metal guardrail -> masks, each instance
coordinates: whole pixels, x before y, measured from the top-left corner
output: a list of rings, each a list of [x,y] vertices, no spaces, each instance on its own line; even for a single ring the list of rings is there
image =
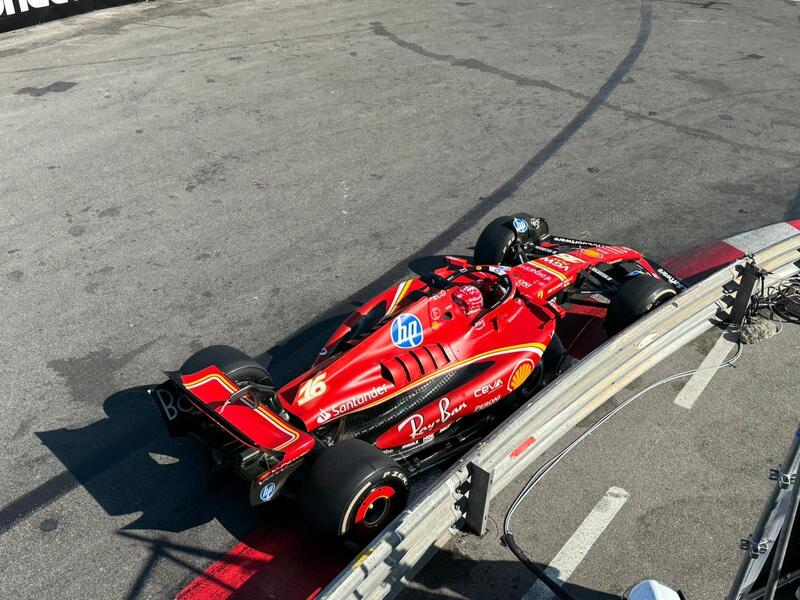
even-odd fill
[[[726,600],[739,600],[743,598],[754,598],[773,597],[776,588],[768,585],[771,590],[765,594],[764,584],[777,583],[777,568],[775,555],[772,551],[773,547],[781,542],[787,544],[792,525],[786,521],[793,518],[792,510],[797,510],[796,505],[792,506],[793,497],[799,492],[800,480],[797,473],[800,468],[800,426],[798,426],[789,450],[779,468],[771,471],[770,476],[776,483],[759,519],[754,532],[749,538],[743,539],[741,547],[746,553]],[[755,583],[771,570],[776,570],[775,579],[770,578],[757,587]],[[787,546],[783,546],[784,553]]]
[[[597,349],[531,399],[452,467],[417,500],[400,515],[344,570],[321,593],[319,598],[335,600],[348,598],[373,599],[393,597],[464,522],[469,492],[469,463],[495,475],[491,491],[493,497],[578,423],[616,394],[673,352],[726,318],[732,305],[746,258],[724,268],[685,291]],[[752,256],[758,266],[769,271],[781,270],[782,277],[800,271],[800,234],[765,249]]]

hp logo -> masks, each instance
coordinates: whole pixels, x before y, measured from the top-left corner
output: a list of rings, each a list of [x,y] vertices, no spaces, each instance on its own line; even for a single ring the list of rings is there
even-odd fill
[[[264,502],[269,501],[273,496],[276,490],[276,486],[275,483],[269,483],[260,489],[259,498]]]
[[[526,220],[519,218],[514,218],[512,223],[514,228],[518,233],[522,234],[528,231],[529,226]]]
[[[392,342],[399,348],[408,349],[413,348],[421,344],[424,336],[421,322],[416,316],[409,314],[400,314],[393,321],[391,327],[391,334]]]

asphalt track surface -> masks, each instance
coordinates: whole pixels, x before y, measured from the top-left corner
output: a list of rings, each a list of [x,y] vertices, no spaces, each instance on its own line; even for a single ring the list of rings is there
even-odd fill
[[[746,3],[613,0],[562,2],[154,2],[104,11],[0,37],[0,157],[0,273],[3,295],[0,493],[0,596],[20,598],[159,598],[172,596],[271,513],[246,511],[235,492],[206,493],[199,450],[191,441],[169,440],[143,390],[194,350],[209,343],[230,343],[271,359],[279,381],[300,370],[351,303],[387,286],[432,255],[468,252],[483,222],[518,209],[546,216],[560,233],[625,243],[661,259],[750,228],[799,216],[798,4],[787,0]]]

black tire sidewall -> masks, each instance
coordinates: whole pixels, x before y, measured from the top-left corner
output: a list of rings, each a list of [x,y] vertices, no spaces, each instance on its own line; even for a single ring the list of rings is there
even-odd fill
[[[520,263],[519,257],[510,255],[511,250],[515,242],[520,242],[540,244],[542,240],[538,231],[533,224],[535,219],[527,213],[520,212],[513,215],[506,215],[496,218],[487,225],[481,233],[476,243],[473,256],[475,264],[512,266]],[[524,233],[519,233],[514,226],[515,219],[520,219],[528,223],[528,230]]]
[[[252,357],[234,347],[221,345],[217,345],[204,348],[198,351],[185,361],[179,372],[185,375],[192,374],[210,366],[215,366],[237,384],[248,381],[270,385],[271,379],[268,370]]]
[[[665,281],[649,275],[641,275],[626,281],[620,285],[610,303],[605,323],[606,330],[611,333],[616,333],[628,326],[658,306],[676,295],[677,291],[672,285]]]
[[[298,507],[303,517],[316,532],[329,537],[345,536],[362,541],[376,534],[405,507],[408,495],[408,477],[398,464],[369,443],[357,439],[348,439],[325,449],[316,456],[298,496]],[[382,485],[390,485],[394,490],[390,514],[375,527],[373,532],[365,534],[354,529],[354,522],[358,507],[365,497]]]
[[[386,469],[386,471],[373,478],[369,478],[363,487],[364,491],[357,496],[344,512],[339,527],[340,533],[343,527],[350,538],[367,541],[375,536],[399,514],[405,506],[408,498],[408,488],[398,476],[399,470],[391,469]],[[386,514],[373,526],[359,525],[355,522],[359,508],[371,492],[385,486],[393,488],[394,492],[389,502],[389,508]]]
[[[482,231],[476,243],[473,256],[475,264],[496,265],[505,265],[509,263],[509,255],[511,248],[517,239],[516,232],[508,226],[512,218],[504,216],[494,220]]]

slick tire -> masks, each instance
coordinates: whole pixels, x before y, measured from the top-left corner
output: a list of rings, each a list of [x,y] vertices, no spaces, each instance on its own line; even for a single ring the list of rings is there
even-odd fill
[[[474,249],[474,261],[476,265],[507,265],[516,264],[520,261],[514,254],[514,247],[516,240],[516,235],[513,229],[506,225],[513,217],[504,216],[494,220],[481,232]]]
[[[267,370],[257,361],[245,353],[233,347],[222,345],[215,345],[201,349],[184,362],[180,369],[181,374],[187,375],[195,373],[213,365],[218,368],[237,384],[248,381],[272,386],[272,380]]]
[[[512,266],[520,263],[520,258],[517,251],[517,242],[540,243],[548,231],[546,221],[542,219],[535,219],[526,213],[518,213],[514,215],[501,216],[489,223],[481,233],[476,243],[474,251],[474,262],[478,265],[501,265]],[[514,219],[520,219],[526,222],[528,229],[523,233],[518,233],[514,227]],[[540,230],[533,226],[534,222],[539,224]]]
[[[321,452],[312,465],[308,477],[298,495],[298,506],[302,516],[315,532],[330,537],[338,537],[361,544],[370,541],[404,509],[408,498],[408,476],[398,464],[372,445],[357,439],[347,439],[327,448]]]
[[[666,302],[677,294],[677,290],[671,285],[665,281],[652,276],[642,274],[622,283],[611,300],[605,322],[605,329],[609,334],[614,335],[630,325],[647,313]]]

